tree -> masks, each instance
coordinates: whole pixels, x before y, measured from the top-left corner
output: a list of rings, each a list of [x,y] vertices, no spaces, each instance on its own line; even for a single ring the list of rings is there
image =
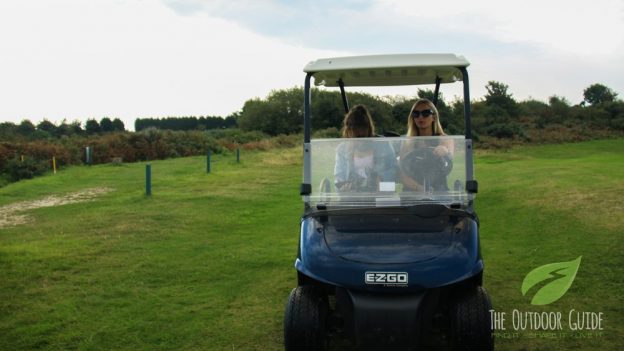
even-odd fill
[[[64,136],[79,135],[83,135],[84,131],[81,126],[81,122],[76,120],[70,123],[69,124],[65,118],[61,123],[57,126],[55,134],[58,137]]]
[[[318,89],[312,89],[311,94],[311,111],[312,117],[311,121],[313,131],[330,128],[340,128],[345,115],[344,108],[341,98],[340,93],[335,91],[322,90]],[[301,90],[301,101],[303,97],[303,90]]]
[[[81,126],[81,122],[76,120],[69,124],[69,126],[70,134],[81,135],[85,132]]]
[[[123,122],[119,118],[115,118],[112,122],[114,131],[125,131],[125,126]]]
[[[417,91],[417,94],[419,98],[424,98],[429,100],[433,102],[434,100],[435,95],[435,91],[430,89],[420,89],[420,87]],[[447,106],[442,93],[440,91],[438,94],[438,100],[436,104],[436,107],[438,110],[447,108]]]
[[[237,127],[237,119],[240,114],[239,112],[236,112],[228,116],[224,119],[224,122],[223,127],[226,128],[233,128]]]
[[[45,119],[39,123],[36,128],[37,128],[37,130],[43,131],[49,133],[50,135],[54,135],[56,131],[57,127],[51,122]]]
[[[258,130],[274,136],[280,133],[277,131],[283,131],[287,126],[286,122],[279,115],[279,111],[276,109],[269,103],[260,99],[252,99],[246,101],[243,107],[241,115],[239,119],[239,126],[244,131]]]
[[[99,133],[101,129],[99,123],[94,119],[88,119],[85,124],[85,129],[88,135],[89,134],[90,135]]]
[[[391,101],[392,107],[392,118],[393,116],[396,131],[403,134],[407,132],[407,119],[411,117],[409,116],[411,108],[414,103],[414,99],[400,98],[396,97]]]
[[[486,106],[491,109],[490,117],[498,117],[494,119],[504,120],[507,116],[511,117],[517,117],[519,111],[517,103],[513,97],[508,91],[509,86],[500,82],[493,81],[489,81],[485,87],[487,91],[485,98]],[[501,112],[507,115],[500,116]]]
[[[584,97],[584,102],[594,105],[615,101],[618,94],[611,89],[601,84],[596,83],[592,85],[585,89],[583,93]]]
[[[23,120],[17,128],[18,133],[24,136],[32,136],[36,129],[34,125],[31,121],[26,119],[27,120]]]
[[[9,140],[13,138],[17,132],[18,126],[11,122],[4,122],[0,123],[0,140]],[[0,156],[0,162],[1,160],[1,154]],[[0,150],[2,149],[0,145]]]
[[[113,123],[111,119],[107,117],[105,117],[101,119],[100,124],[100,130],[105,133],[114,131],[114,127]]]
[[[245,131],[258,130],[270,135],[288,134],[300,132],[302,128],[303,111],[302,96],[302,88],[292,88],[285,90],[273,90],[266,99],[253,99],[246,101],[239,117],[238,122],[241,129]]]
[[[543,116],[547,118],[543,123],[561,123],[570,117],[572,109],[569,102],[565,97],[561,97],[554,95],[549,97],[548,108]]]

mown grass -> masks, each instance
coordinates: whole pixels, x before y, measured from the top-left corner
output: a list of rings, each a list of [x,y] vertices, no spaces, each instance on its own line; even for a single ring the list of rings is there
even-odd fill
[[[241,164],[236,164],[234,155],[215,155],[211,174],[205,174],[205,157],[195,157],[152,162],[153,196],[144,197],[144,164],[107,165],[67,168],[58,174],[13,184],[0,190],[0,205],[91,188],[105,187],[113,190],[93,201],[27,211],[29,224],[0,229],[0,349],[28,349],[257,350],[282,349],[282,312],[287,295],[296,282],[293,266],[302,204],[297,194],[301,177],[300,148],[243,154]],[[481,220],[482,248],[486,264],[485,283],[497,311],[559,311],[571,310],[604,312],[604,335],[593,339],[570,337],[555,339],[522,337],[496,340],[499,350],[616,350],[624,336],[624,317],[621,294],[624,245],[621,240],[624,167],[624,144],[621,139],[570,144],[515,148],[504,152],[478,153],[476,173],[480,188],[476,206]],[[530,297],[520,294],[521,281],[529,271],[542,264],[571,260],[581,255],[583,259],[576,280],[566,295],[554,304],[540,307],[530,305]]]
[[[506,328],[512,332],[512,311],[562,312],[563,328],[559,338],[531,337],[529,331],[519,331],[519,337],[496,340],[499,348],[505,350],[620,350],[624,327],[623,299],[621,293],[624,282],[624,245],[622,241],[622,228],[624,224],[622,197],[624,193],[624,143],[620,140],[613,140],[518,148],[505,152],[481,154],[476,169],[482,191],[478,196],[477,209],[481,219],[482,249],[486,264],[485,285],[491,294],[495,309],[507,313]],[[533,269],[544,264],[572,260],[583,255],[579,271],[571,288],[560,300],[545,306],[531,306],[531,296],[522,296],[520,288],[525,275]],[[584,330],[581,334],[571,331],[567,324],[570,309],[604,314],[603,335],[597,335],[596,331]]]
[[[25,199],[34,199],[50,193],[61,194],[90,187],[108,187],[114,190],[96,201],[35,210],[31,211],[32,223],[2,230],[0,237],[0,307],[0,349],[253,349],[278,348],[281,336],[281,311],[285,295],[294,282],[292,258],[296,248],[298,225],[301,206],[297,198],[298,185],[294,181],[300,173],[294,152],[245,154],[241,164],[236,164],[234,157],[215,157],[211,175],[205,173],[205,159],[201,157],[152,162],[153,178],[153,197],[144,197],[144,168],[143,164],[70,168],[57,175],[14,184],[2,190],[2,203]]]

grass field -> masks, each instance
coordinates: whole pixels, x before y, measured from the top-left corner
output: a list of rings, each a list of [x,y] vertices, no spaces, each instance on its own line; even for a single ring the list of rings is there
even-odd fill
[[[86,189],[105,189],[91,201],[23,210],[24,224],[0,227],[0,349],[163,350],[278,350],[282,348],[282,315],[287,295],[296,284],[294,263],[302,204],[297,192],[301,178],[301,148],[242,154],[242,162],[237,165],[234,155],[217,155],[210,175],[205,172],[205,158],[197,157],[152,162],[153,196],[144,197],[144,164],[106,165],[63,169],[57,174],[17,183],[0,189],[0,206],[36,200],[51,195],[62,196]],[[517,148],[504,152],[477,153],[476,176],[481,186],[476,205],[481,220],[482,250],[486,265],[484,284],[492,296],[495,310],[508,313],[507,328],[511,329],[511,311],[562,311],[567,322],[568,310],[603,312],[602,333],[587,331],[555,338],[525,333],[496,340],[498,350],[620,350],[624,336],[623,282],[624,246],[622,242],[624,181],[624,141],[616,140]],[[525,275],[539,265],[572,260],[582,255],[582,263],[571,289],[559,300],[547,306],[530,306],[530,297],[521,295],[520,288]]]

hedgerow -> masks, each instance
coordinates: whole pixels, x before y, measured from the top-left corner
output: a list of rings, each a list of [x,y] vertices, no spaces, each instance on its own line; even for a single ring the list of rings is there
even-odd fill
[[[116,159],[125,162],[133,162],[199,155],[204,155],[208,151],[218,154],[239,148],[243,150],[263,150],[292,147],[300,143],[301,135],[279,135],[273,138],[257,131],[246,132],[230,129],[222,131],[181,131],[161,130],[151,127],[135,133],[129,132],[107,133],[102,135],[65,137],[58,139],[34,140],[18,140],[0,143],[0,187],[10,182],[34,177],[52,169],[52,157],[56,159],[57,167],[85,164],[86,147],[92,147],[93,164],[109,163]]]

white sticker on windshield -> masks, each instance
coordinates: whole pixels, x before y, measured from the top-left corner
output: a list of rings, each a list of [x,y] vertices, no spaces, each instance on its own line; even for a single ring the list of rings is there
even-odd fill
[[[379,191],[384,192],[394,192],[396,188],[395,183],[396,182],[380,182],[379,185]]]

